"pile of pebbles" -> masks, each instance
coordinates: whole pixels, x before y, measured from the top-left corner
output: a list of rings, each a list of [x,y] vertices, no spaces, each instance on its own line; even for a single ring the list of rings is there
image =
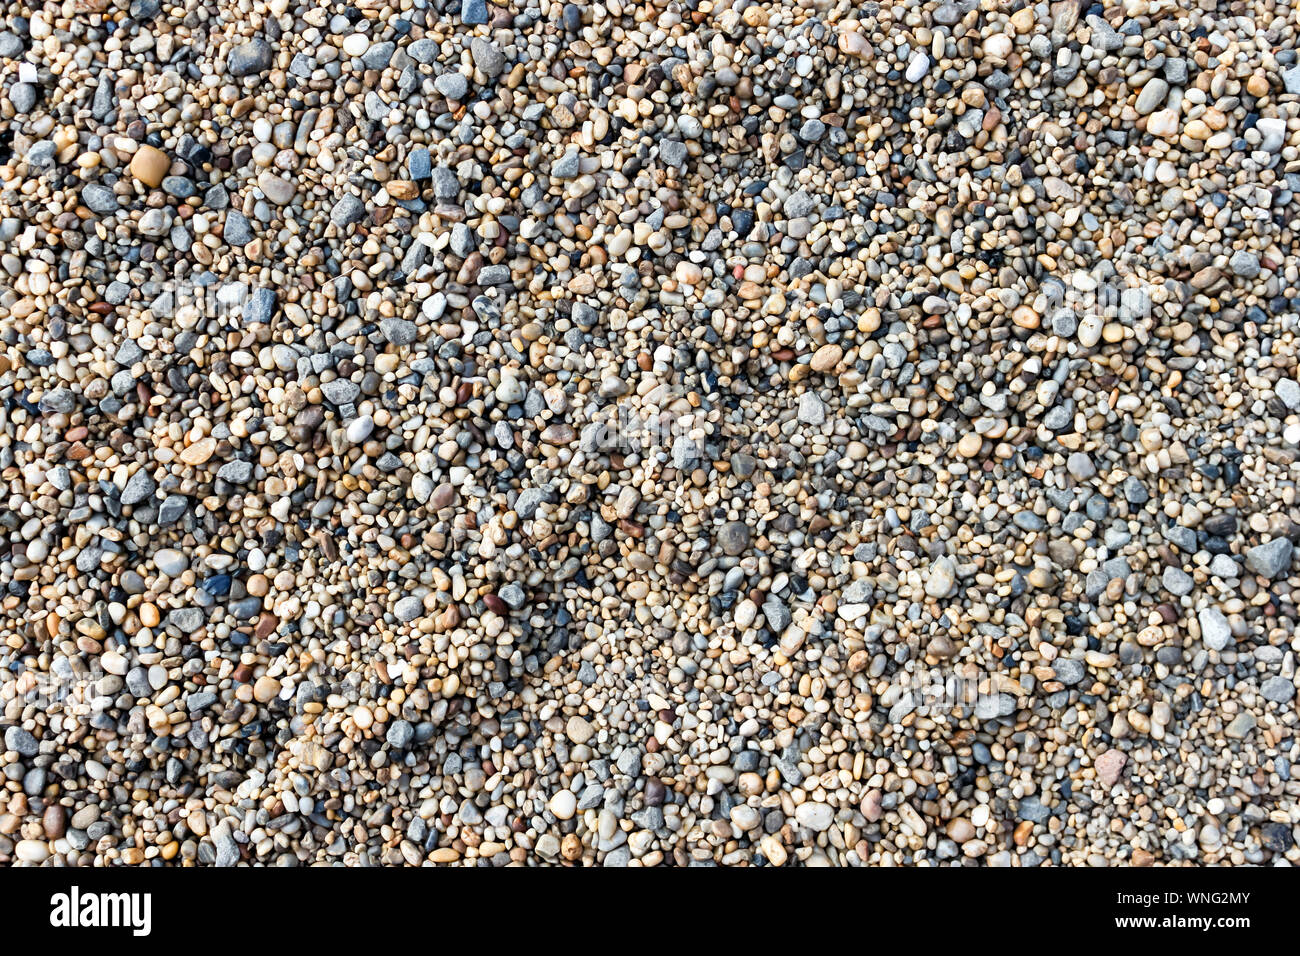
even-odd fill
[[[1275,865],[1298,862],[1296,624],[1300,591],[1300,257],[1300,8],[1287,0],[1056,2],[376,0],[326,4],[296,0],[17,0],[0,20],[0,864],[89,865]]]

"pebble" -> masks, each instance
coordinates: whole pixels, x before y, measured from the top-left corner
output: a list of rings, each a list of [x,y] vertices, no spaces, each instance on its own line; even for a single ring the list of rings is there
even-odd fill
[[[918,50],[911,55],[905,71],[905,79],[910,83],[916,83],[928,74],[931,66],[931,61],[924,51]]]
[[[281,206],[287,205],[294,199],[296,192],[293,183],[286,179],[276,175],[268,170],[262,173],[257,180],[258,187],[266,198],[271,202]]]
[[[1212,650],[1221,651],[1232,641],[1232,633],[1227,620],[1221,611],[1216,608],[1211,607],[1202,609],[1198,614],[1198,622],[1200,626],[1202,640],[1206,647]]]
[[[798,421],[802,424],[815,426],[824,424],[826,417],[826,409],[824,404],[818,396],[810,392],[803,392],[800,397],[798,409]]]
[[[1162,574],[1162,584],[1167,591],[1176,596],[1181,597],[1189,594],[1195,589],[1195,583],[1193,578],[1180,569],[1172,567],[1167,567]]]
[[[481,38],[475,37],[471,42],[471,51],[475,66],[489,77],[497,77],[502,71],[505,65],[505,58],[501,51],[491,42]]]
[[[941,599],[951,597],[956,588],[956,579],[952,561],[946,557],[942,557],[931,563],[926,576],[924,587],[925,592],[929,597]]]
[[[117,212],[119,208],[119,203],[112,190],[94,183],[85,185],[81,193],[83,202],[93,212],[105,215]]]
[[[274,54],[270,45],[265,39],[257,37],[236,46],[229,55],[227,61],[227,68],[231,76],[239,78],[262,74],[271,67]]]
[[[435,79],[434,84],[436,91],[450,100],[460,101],[465,99],[468,91],[468,82],[464,75],[458,72],[448,72],[440,75]],[[423,177],[416,177],[413,173],[413,178],[425,178]]]
[[[130,172],[139,181],[148,187],[155,188],[160,186],[171,165],[171,159],[161,150],[147,144],[139,147],[132,159],[130,165]]]
[[[1145,116],[1150,114],[1165,103],[1169,93],[1169,84],[1162,78],[1156,77],[1148,80],[1143,86],[1135,102],[1135,108],[1138,113]]]
[[[1292,94],[1300,95],[1300,64],[1283,71],[1282,76],[1284,87],[1287,93]]]
[[[1094,764],[1100,781],[1104,787],[1113,787],[1118,781],[1128,759],[1126,754],[1120,750],[1112,748],[1099,755]]]
[[[595,733],[594,729],[588,721],[579,715],[572,715],[566,725],[566,734],[574,743],[579,745],[587,743]]]
[[[393,607],[394,614],[399,622],[408,623],[415,620],[423,614],[423,603],[421,599],[415,596],[407,596],[398,600]]]
[[[817,832],[825,831],[833,824],[835,813],[834,808],[827,804],[818,802],[809,802],[801,804],[795,808],[795,817],[799,825]]]
[[[38,752],[39,744],[35,737],[28,731],[20,727],[11,726],[7,728],[4,733],[5,750],[19,754],[23,757],[34,757]]]
[[[575,795],[568,789],[558,791],[548,802],[547,807],[557,820],[564,821],[572,819],[576,811],[577,802]]]
[[[1258,257],[1249,251],[1243,250],[1235,251],[1229,261],[1229,267],[1236,276],[1249,279],[1257,277],[1260,273],[1261,269]]]
[[[738,521],[732,521],[723,525],[719,531],[717,542],[718,546],[725,555],[735,556],[742,554],[749,548],[751,541],[751,531],[745,523]]]
[[[1292,562],[1293,544],[1286,538],[1275,538],[1271,541],[1246,550],[1245,565],[1248,570],[1269,579],[1275,578],[1289,570]]]
[[[1273,703],[1286,704],[1290,703],[1296,696],[1296,690],[1293,680],[1275,675],[1268,678],[1262,682],[1260,692],[1265,699]]]

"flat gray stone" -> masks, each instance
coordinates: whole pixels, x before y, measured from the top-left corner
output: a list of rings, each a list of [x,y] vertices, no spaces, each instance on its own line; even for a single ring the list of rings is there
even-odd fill
[[[506,61],[504,55],[495,44],[481,37],[476,37],[471,40],[471,55],[476,67],[489,77],[497,77],[503,71]]]
[[[1279,380],[1275,387],[1275,393],[1279,400],[1291,411],[1300,410],[1300,383],[1293,379],[1285,378]]]
[[[686,145],[678,140],[666,139],[660,142],[660,157],[666,165],[674,167],[684,166],[688,157]]]
[[[330,222],[336,226],[342,228],[359,222],[365,217],[365,204],[358,196],[351,194],[345,194],[336,201],[330,215]]]
[[[240,460],[235,460],[226,463],[218,470],[217,477],[233,484],[243,484],[249,481],[253,472],[252,462]]]
[[[265,324],[269,323],[275,312],[277,301],[277,296],[275,290],[268,288],[259,288],[254,290],[243,305],[242,320],[244,325]]]
[[[135,505],[152,498],[157,484],[143,467],[132,474],[121,494],[121,503],[127,505]]]
[[[413,322],[395,317],[386,317],[380,321],[380,331],[389,343],[399,346],[406,346],[414,342],[417,336],[417,327]]]
[[[468,82],[465,76],[458,72],[447,72],[438,76],[434,82],[435,90],[448,99],[460,101],[466,97],[468,90]]]
[[[225,222],[222,235],[227,243],[234,246],[244,246],[255,238],[249,219],[240,211],[232,209],[227,211]]]
[[[1247,250],[1236,250],[1229,259],[1229,267],[1236,276],[1249,279],[1257,277],[1261,271],[1261,265],[1257,255]]]
[[[402,623],[408,623],[423,615],[423,602],[421,598],[414,596],[405,596],[395,603],[393,611],[395,617]]]
[[[1297,693],[1293,680],[1277,675],[1268,678],[1261,684],[1260,693],[1268,701],[1281,704],[1291,703]]]
[[[409,721],[399,719],[390,723],[385,734],[385,740],[389,746],[399,750],[408,748],[415,738],[415,730]]]
[[[820,425],[824,423],[826,418],[826,407],[819,397],[811,391],[806,391],[800,395],[797,414],[798,421],[803,424]]]
[[[1245,566],[1249,571],[1270,579],[1286,574],[1290,568],[1294,547],[1288,539],[1280,537],[1249,549],[1245,552]]]
[[[1230,739],[1243,739],[1255,728],[1257,721],[1253,714],[1248,711],[1242,711],[1225,728],[1224,735]]]
[[[322,393],[329,402],[338,405],[353,403],[360,394],[360,386],[346,379],[337,378],[320,385]]]
[[[5,730],[4,736],[5,750],[11,752],[15,752],[25,757],[31,757],[37,755],[39,748],[39,744],[36,738],[28,731],[20,727],[12,726]]]
[[[109,215],[117,212],[120,208],[117,198],[111,189],[98,184],[87,184],[82,190],[82,200],[91,211],[101,215]]]
[[[522,520],[530,520],[535,517],[540,505],[554,500],[554,493],[549,485],[523,488],[519,493],[514,505],[514,510]]]
[[[184,495],[174,494],[166,497],[159,508],[157,521],[160,527],[165,527],[178,521],[190,508],[190,502]]]
[[[792,615],[785,603],[775,596],[769,596],[762,606],[763,613],[770,629],[777,634],[781,634],[788,628],[792,621]]]
[[[1288,93],[1300,95],[1300,64],[1283,72],[1282,76],[1284,87]]]

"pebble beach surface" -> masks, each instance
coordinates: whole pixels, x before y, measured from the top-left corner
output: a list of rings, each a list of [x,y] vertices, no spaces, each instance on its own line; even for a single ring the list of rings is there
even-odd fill
[[[1281,0],[880,2],[358,0],[354,5],[264,0],[18,0],[0,14],[0,861],[30,865],[1282,865],[1300,861],[1296,680],[1300,453],[1300,8]]]

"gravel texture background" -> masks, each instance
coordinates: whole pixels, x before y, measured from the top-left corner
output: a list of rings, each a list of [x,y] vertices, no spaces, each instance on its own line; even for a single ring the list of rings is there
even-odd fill
[[[1300,208],[1300,10],[1285,2],[873,2],[376,0],[372,2],[19,0],[0,17],[0,865],[160,865],[1276,865],[1297,862],[1296,689],[1300,440]]]

